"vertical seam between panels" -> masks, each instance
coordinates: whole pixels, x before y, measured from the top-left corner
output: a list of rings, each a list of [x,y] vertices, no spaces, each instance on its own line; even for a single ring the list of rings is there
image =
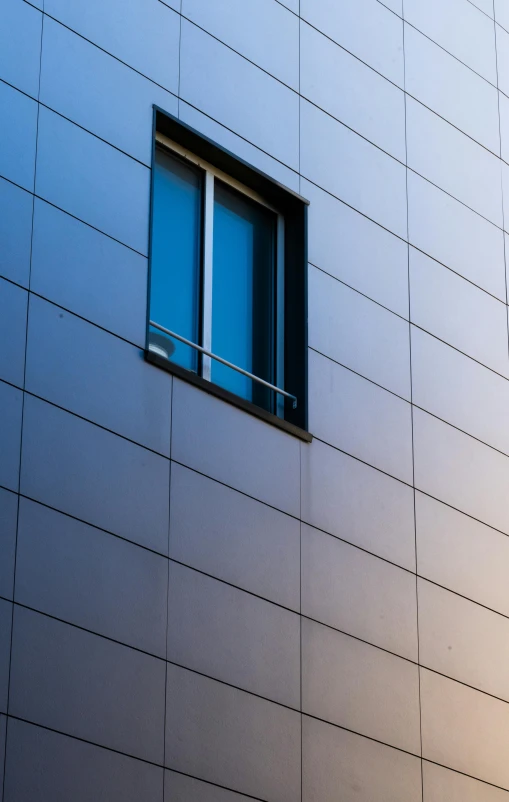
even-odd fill
[[[300,700],[300,778],[300,797],[302,802],[303,796],[303,705],[302,701],[303,695],[302,690],[303,686],[302,635],[302,624],[303,620],[302,613],[302,452],[303,444],[299,442],[299,620],[300,624],[299,628],[300,640],[299,658]]]
[[[497,36],[497,24],[493,18],[495,55],[496,77],[497,99],[498,121],[499,143],[500,187],[501,185],[502,219],[502,232],[504,260],[504,270],[506,305],[506,316],[507,338],[508,358],[509,360],[509,318],[508,299],[507,264],[506,242],[505,227],[505,205],[503,177],[502,140],[501,124],[500,101],[498,59]],[[495,18],[495,0],[493,0],[493,10]]]
[[[301,35],[302,21],[300,15],[300,0],[299,1],[298,34],[298,101],[299,105],[298,108],[298,162],[299,184],[299,193],[301,193]]]
[[[300,802],[303,800],[303,695],[303,662],[302,657],[303,653],[302,646],[302,602],[302,449],[303,445],[300,441],[299,446],[299,685],[300,707]],[[301,0],[299,0],[298,5],[298,123],[298,159],[299,193],[301,193],[301,71],[301,31],[302,27],[301,10]],[[306,353],[304,358],[308,359],[308,353]],[[304,270],[308,270],[307,263]]]
[[[11,624],[9,651],[9,662],[7,688],[6,721],[5,726],[4,764],[2,790],[2,800],[5,796],[6,768],[10,698],[12,655],[14,628],[15,591],[20,503],[22,459],[24,417],[25,394],[26,372],[26,361],[28,341],[28,329],[33,243],[36,177],[39,127],[41,74],[44,19],[44,10],[41,15],[41,24],[37,105],[36,129],[35,135],[34,172],[30,243],[29,272],[25,326],[25,340],[23,374],[20,432],[18,478],[16,522],[16,529],[14,553],[12,597]]]
[[[166,760],[166,735],[167,713],[167,692],[168,670],[168,639],[169,617],[169,576],[170,566],[169,551],[170,525],[168,519],[168,555],[166,560],[167,564],[167,582],[165,608],[165,658],[164,681],[164,703],[163,726],[163,756],[162,760],[163,766],[163,780],[162,784],[163,790],[163,802],[165,798]],[[169,464],[169,474],[168,499],[169,501],[171,482],[171,470],[172,464],[170,459]]]
[[[424,797],[422,730],[421,674],[420,657],[419,608],[417,565],[418,556],[417,551],[416,497],[415,482],[415,457],[414,424],[413,385],[412,367],[411,304],[410,259],[409,218],[408,173],[407,109],[406,74],[404,0],[402,0],[402,15],[403,73],[404,104],[405,116],[404,128],[405,138],[405,179],[406,201],[407,251],[408,310],[409,361],[410,381],[411,444],[412,454],[412,482],[415,564],[415,584],[417,655],[418,690],[419,712],[420,763],[421,779],[421,801]]]
[[[169,512],[168,525],[167,556],[167,580],[165,613],[166,623],[165,638],[166,642],[165,649],[164,712],[163,751],[163,802],[165,798],[166,760],[166,734],[168,697],[167,693],[168,671],[168,641],[169,619],[169,604],[170,562],[170,526],[171,482],[172,469],[171,452],[173,436],[173,399],[174,377],[171,377],[170,405],[170,429],[169,474],[168,497],[168,508]]]
[[[180,0],[179,30],[178,61],[178,76],[177,99],[177,118],[180,119],[180,96],[181,74],[181,52],[182,30],[182,6],[183,0]]]

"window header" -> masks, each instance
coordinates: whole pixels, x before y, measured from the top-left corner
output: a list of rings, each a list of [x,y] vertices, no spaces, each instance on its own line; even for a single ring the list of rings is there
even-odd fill
[[[274,179],[255,168],[154,104],[154,140],[158,133],[163,134],[175,144],[194,154],[201,159],[217,168],[229,176],[233,176],[242,184],[249,187],[267,201],[286,214],[289,205],[309,205],[309,201],[292,190],[282,185]]]

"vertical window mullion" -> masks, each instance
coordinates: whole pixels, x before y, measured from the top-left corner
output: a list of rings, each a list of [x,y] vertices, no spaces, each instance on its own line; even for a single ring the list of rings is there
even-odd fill
[[[213,225],[214,203],[214,175],[208,169],[205,174],[204,200],[203,259],[202,314],[202,346],[211,352],[212,349],[212,296],[213,262]],[[204,355],[202,361],[202,376],[209,381],[211,380],[211,358]]]
[[[275,369],[275,382],[278,387],[285,389],[285,367],[284,362],[285,326],[284,314],[285,306],[285,272],[284,268],[285,262],[284,245],[285,229],[283,216],[278,213],[277,229],[276,252],[276,305],[275,314],[276,324],[274,334],[274,350],[276,362]],[[276,414],[283,419],[285,415],[285,399],[281,394],[276,394]]]

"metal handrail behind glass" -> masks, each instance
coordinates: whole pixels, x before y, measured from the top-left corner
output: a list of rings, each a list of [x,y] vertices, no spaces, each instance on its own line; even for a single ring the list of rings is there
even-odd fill
[[[297,397],[268,382],[261,378],[254,375],[242,368],[233,364],[199,345],[153,321],[149,321],[149,325],[165,334],[178,340],[205,355],[244,375],[252,380],[257,382],[271,390],[279,394],[292,400],[293,409],[297,409]]]

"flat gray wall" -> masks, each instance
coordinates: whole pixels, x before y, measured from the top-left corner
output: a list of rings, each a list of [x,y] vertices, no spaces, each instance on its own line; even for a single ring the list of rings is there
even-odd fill
[[[390,0],[21,0],[1,0],[0,21],[0,764],[4,802],[243,802],[509,802],[509,371],[505,249],[509,216],[509,16],[506,0],[439,0],[403,0]],[[143,362],[146,293],[152,106],[154,102],[310,200],[309,241],[309,446]]]

